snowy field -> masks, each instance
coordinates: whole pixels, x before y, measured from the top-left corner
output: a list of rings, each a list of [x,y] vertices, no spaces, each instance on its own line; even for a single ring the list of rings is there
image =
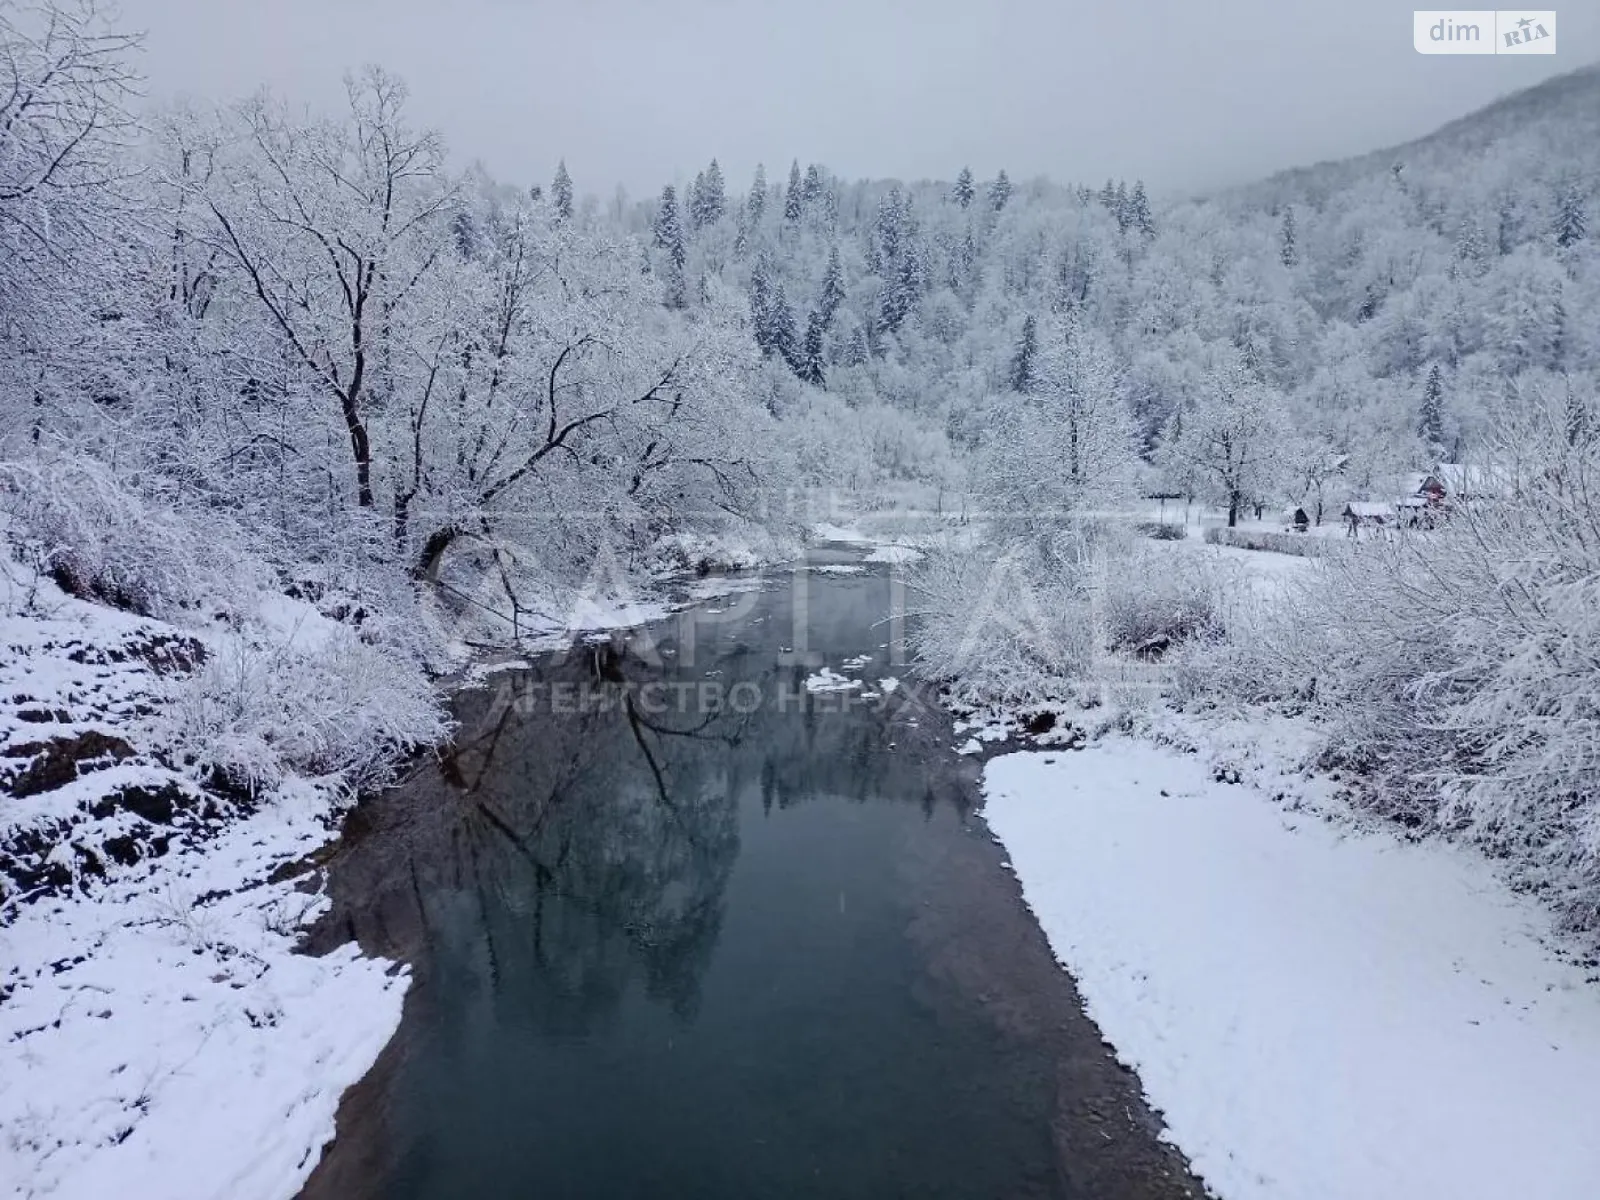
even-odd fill
[[[985,772],[986,818],[1010,854],[1026,899],[1117,1055],[1138,1072],[1171,1137],[1223,1200],[1590,1199],[1600,1178],[1600,980],[1559,956],[1547,913],[1532,900],[1512,895],[1483,858],[1439,841],[1416,845],[1287,809],[1250,784],[1219,783],[1203,758],[1116,736],[1079,751],[1023,752],[992,759]]]

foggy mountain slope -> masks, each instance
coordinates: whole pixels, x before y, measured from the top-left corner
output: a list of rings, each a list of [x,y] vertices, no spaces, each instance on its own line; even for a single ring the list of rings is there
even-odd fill
[[[1219,191],[1216,198],[1255,203],[1282,203],[1290,200],[1319,205],[1332,194],[1366,176],[1389,170],[1398,163],[1413,169],[1447,169],[1464,155],[1478,155],[1497,143],[1513,138],[1535,139],[1541,152],[1558,152],[1571,166],[1600,155],[1600,63],[1594,63],[1510,94],[1414,140],[1345,159],[1327,160],[1278,172],[1260,180]]]

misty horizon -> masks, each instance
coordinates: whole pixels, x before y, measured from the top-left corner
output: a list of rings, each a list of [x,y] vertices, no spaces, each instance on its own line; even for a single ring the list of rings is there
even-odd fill
[[[792,160],[821,163],[841,178],[952,179],[963,165],[987,179],[1003,168],[1018,182],[1042,177],[1068,184],[1139,178],[1162,194],[1204,194],[1300,167],[1404,144],[1517,91],[1596,62],[1600,12],[1563,11],[1560,54],[1536,58],[1423,57],[1410,46],[1410,11],[1362,0],[1325,29],[1293,12],[1247,0],[1225,22],[1151,0],[1112,14],[1017,0],[978,12],[952,6],[937,19],[909,23],[892,4],[843,5],[829,0],[802,13],[770,13],[755,21],[720,0],[686,0],[665,11],[617,0],[572,14],[504,0],[462,0],[441,23],[437,7],[413,0],[377,18],[369,0],[284,0],[269,13],[226,9],[197,0],[139,0],[127,17],[146,32],[144,62],[149,100],[235,101],[263,88],[318,111],[336,111],[345,74],[374,62],[406,79],[414,122],[440,131],[458,167],[479,161],[496,178],[547,186],[558,162],[565,160],[579,193],[607,201],[619,186],[635,199],[687,181],[714,157],[735,189],[746,189],[758,162],[776,182]],[[1206,38],[1217,48],[1209,55],[1189,49]]]

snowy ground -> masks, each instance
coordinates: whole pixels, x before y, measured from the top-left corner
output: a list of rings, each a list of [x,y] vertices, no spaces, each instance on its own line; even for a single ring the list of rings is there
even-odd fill
[[[0,565],[0,1194],[26,1197],[272,1200],[293,1194],[331,1135],[338,1098],[369,1066],[398,1023],[407,976],[348,947],[321,959],[294,953],[301,926],[319,912],[322,898],[272,874],[326,845],[336,829],[338,790],[292,777],[249,798],[206,789],[182,752],[182,731],[211,693],[202,666],[246,649],[241,635],[200,624],[190,630],[74,600],[6,558]],[[344,631],[299,602],[267,597],[250,625],[280,671],[312,679],[300,656],[328,652]],[[347,723],[364,730],[360,712],[348,709]]]
[[[1219,783],[1216,760],[1114,736],[1079,751],[1034,751],[996,757],[985,768],[986,812],[1060,961],[1075,975],[1092,1015],[1168,1121],[1169,1135],[1224,1200],[1415,1200],[1419,1198],[1589,1200],[1600,1177],[1600,978],[1559,956],[1547,916],[1534,900],[1512,895],[1483,858],[1440,842],[1413,844],[1285,807],[1252,783]]]
[[[279,1200],[296,1192],[332,1135],[338,1098],[367,1070],[398,1024],[408,977],[389,963],[362,957],[352,945],[320,959],[293,953],[298,927],[320,911],[321,898],[266,879],[274,867],[301,858],[329,840],[327,796],[304,785],[288,789],[203,848],[178,851],[146,878],[115,880],[92,896],[28,904],[1,933],[5,971],[0,1021],[0,1174],[8,1196],[97,1199],[116,1196],[178,1200]]]

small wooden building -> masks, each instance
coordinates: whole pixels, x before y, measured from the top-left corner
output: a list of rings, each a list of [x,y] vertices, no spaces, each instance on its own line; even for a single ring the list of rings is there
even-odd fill
[[[1345,505],[1341,515],[1346,523],[1348,536],[1357,538],[1362,528],[1378,529],[1393,524],[1396,518],[1396,506],[1388,501],[1352,500]]]

